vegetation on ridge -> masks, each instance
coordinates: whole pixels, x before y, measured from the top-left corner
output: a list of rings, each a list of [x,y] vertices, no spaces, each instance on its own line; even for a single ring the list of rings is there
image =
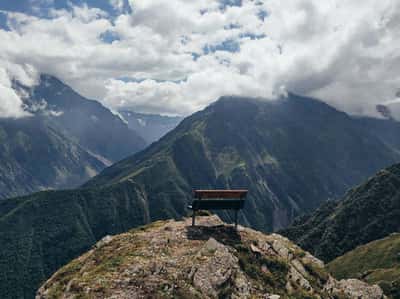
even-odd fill
[[[370,295],[369,299],[381,299],[383,293],[377,286],[369,286],[361,282],[357,282],[363,290],[356,290],[347,284],[347,289],[339,287],[337,282],[326,272],[321,262],[286,239],[276,234],[268,235],[246,228],[240,228],[237,233],[234,228],[223,223],[215,216],[198,218],[198,226],[190,227],[190,218],[183,221],[160,221],[130,231],[121,235],[105,237],[89,251],[56,272],[38,291],[37,298],[42,299],[61,298],[101,298],[112,297],[121,299],[130,298],[274,298],[278,295],[283,299],[340,298],[367,298],[366,294]]]

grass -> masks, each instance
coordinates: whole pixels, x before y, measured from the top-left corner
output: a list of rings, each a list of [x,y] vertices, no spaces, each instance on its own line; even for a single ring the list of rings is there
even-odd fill
[[[303,262],[303,264],[305,268],[311,275],[309,278],[310,282],[319,288],[323,287],[323,285],[327,282],[329,278],[329,274],[326,269],[314,263],[310,262]]]
[[[257,281],[262,285],[267,287],[270,291],[284,290],[286,282],[286,278],[289,269],[287,263],[282,259],[271,257],[267,258],[258,254],[254,253],[246,244],[240,244],[235,246],[237,252],[237,256],[239,260],[239,264],[241,268],[248,276]],[[265,271],[261,269],[265,266],[269,270]]]
[[[57,281],[55,285],[50,290],[49,295],[48,293],[49,298],[53,298],[56,299],[61,297],[65,288],[67,284],[72,278],[82,267],[83,266],[78,259],[76,259],[71,262],[65,266],[59,271]]]
[[[347,278],[357,278],[362,279],[371,284],[380,284],[386,295],[396,299],[400,299],[400,234],[393,234],[385,238],[371,242],[357,248],[334,260],[327,265],[328,270],[338,279]]]

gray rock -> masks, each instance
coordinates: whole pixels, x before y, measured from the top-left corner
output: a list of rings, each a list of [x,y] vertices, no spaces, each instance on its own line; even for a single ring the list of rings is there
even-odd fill
[[[239,269],[237,257],[232,254],[228,247],[220,243],[211,237],[204,245],[197,256],[201,260],[200,264],[194,265],[191,271],[193,278],[193,286],[204,295],[211,298],[218,298],[221,292],[228,290],[238,296],[237,298],[246,298],[246,294],[249,293],[247,279]]]
[[[350,279],[337,281],[332,278],[330,278],[323,289],[332,295],[336,295],[343,294],[349,298],[360,299],[378,299],[387,298],[383,293],[382,289],[377,285],[369,285],[366,283],[356,279]]]

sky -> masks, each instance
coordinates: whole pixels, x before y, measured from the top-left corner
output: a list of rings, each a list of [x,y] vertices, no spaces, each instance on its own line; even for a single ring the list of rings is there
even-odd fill
[[[38,74],[44,73],[56,76],[86,97],[98,100],[111,109],[130,109],[139,112],[186,116],[203,108],[223,95],[238,95],[273,99],[288,91],[318,98],[348,113],[363,115],[376,115],[375,106],[380,103],[392,103],[398,101],[395,96],[400,87],[400,0],[349,0],[343,1],[285,0],[86,0],[0,0],[0,117],[22,117],[27,115],[23,106],[23,96],[12,88],[12,80],[18,80],[29,87],[38,84]]]

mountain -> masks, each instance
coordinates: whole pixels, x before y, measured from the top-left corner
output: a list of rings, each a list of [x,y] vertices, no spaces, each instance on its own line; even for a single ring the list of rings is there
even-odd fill
[[[383,117],[387,119],[398,120],[400,119],[400,91],[397,91],[395,99],[386,102],[381,104],[376,105],[376,111]]]
[[[360,246],[352,250],[330,262],[327,267],[334,276],[339,279],[358,278],[372,284],[379,284],[386,294],[395,299],[400,299],[400,233],[394,233],[389,236]]]
[[[134,131],[128,128],[127,124],[118,116],[113,113],[97,101],[84,98],[68,86],[56,78],[48,75],[41,75],[39,84],[32,89],[24,90],[30,95],[24,100],[28,107],[35,115],[39,114],[52,124],[52,125],[66,134],[76,139],[84,148],[93,153],[112,162],[118,161],[142,149],[146,146],[146,142]]]
[[[175,128],[183,118],[181,117],[175,117],[165,116],[154,114],[149,114],[137,113],[132,111],[126,110],[118,111],[125,121],[127,121],[129,127],[136,132],[149,144],[159,139],[163,136],[168,132]]]
[[[391,233],[400,231],[400,164],[396,164],[379,172],[364,183],[348,192],[344,199],[336,202],[329,202],[324,205],[313,213],[296,220],[291,227],[281,232],[286,236],[325,261],[330,261],[339,256],[355,248],[360,245],[385,237]]]
[[[15,82],[15,87],[23,96],[26,109],[31,112],[32,116],[18,119],[0,118],[0,199],[14,196],[18,196],[45,189],[53,189],[77,187],[109,165],[143,148],[146,144],[144,140],[133,131],[117,116],[96,101],[85,99],[56,78],[46,75],[41,75],[39,84],[32,88],[27,88]]]
[[[370,133],[377,137],[382,143],[396,151],[400,148],[400,140],[399,136],[400,128],[400,122],[392,119],[387,120],[368,117],[360,117],[356,119],[360,125],[368,129]]]
[[[348,188],[360,182],[383,167],[400,160],[399,152],[379,139],[370,129],[358,120],[334,109],[319,101],[290,94],[288,98],[272,101],[233,97],[224,97],[205,109],[183,120],[176,128],[144,150],[111,166],[77,190],[40,192],[30,196],[10,199],[0,203],[0,298],[32,298],[38,286],[56,270],[73,258],[88,250],[98,240],[108,234],[117,234],[136,226],[160,219],[180,218],[188,213],[187,206],[192,197],[192,188],[249,188],[249,193],[245,209],[240,213],[239,223],[265,231],[271,231],[288,225],[295,216],[315,208],[328,198],[338,198]],[[232,215],[226,211],[218,211],[220,217],[229,222]]]
[[[132,181],[139,185],[149,205],[150,214],[171,217],[182,215],[185,205],[190,199],[192,189],[223,188],[246,188],[250,189],[247,207],[242,215],[242,222],[261,230],[274,230],[287,226],[295,216],[318,207],[323,200],[341,197],[347,189],[357,184],[381,168],[399,161],[399,150],[384,143],[366,126],[358,120],[319,101],[290,94],[288,98],[272,101],[266,101],[235,97],[224,97],[204,110],[195,114],[181,122],[179,126],[159,141],[143,151],[110,167],[85,185],[86,188],[101,187]],[[228,214],[220,214],[227,219]]]
[[[325,269],[323,263],[288,240],[276,234],[268,235],[246,228],[241,228],[237,233],[232,226],[227,225],[215,217],[199,217],[199,227],[190,227],[190,219],[178,222],[172,220],[156,222],[121,235],[105,237],[88,252],[57,271],[38,291],[36,299],[59,298],[226,298],[340,298],[357,298],[380,299],[384,297],[381,289],[377,286],[370,286],[358,280],[347,280],[337,281],[331,277]]]
[[[106,165],[100,160],[89,153],[76,142],[50,126],[39,117],[29,117],[22,119],[0,119],[0,199],[25,194],[44,189],[55,188],[63,188],[77,186],[102,170]]]

